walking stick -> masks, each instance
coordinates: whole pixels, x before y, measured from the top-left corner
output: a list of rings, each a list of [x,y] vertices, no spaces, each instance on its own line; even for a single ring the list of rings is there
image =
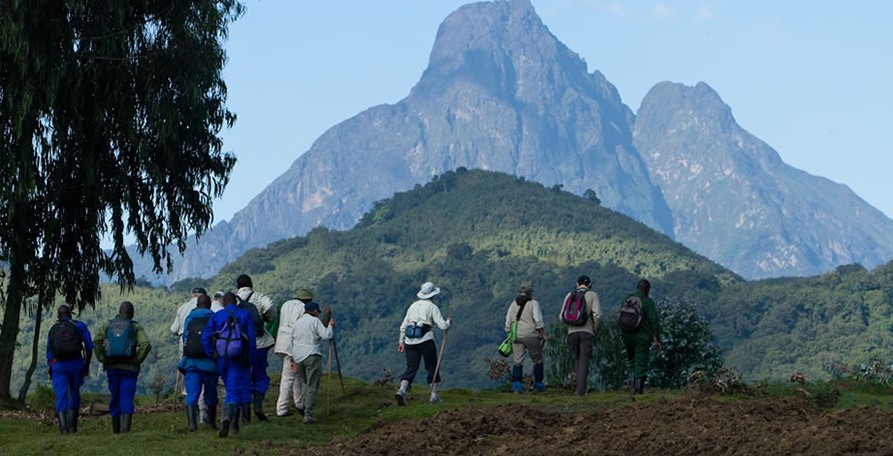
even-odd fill
[[[340,361],[337,348],[337,344],[333,332],[333,336],[331,340],[331,343],[338,371],[338,374],[342,392],[343,395],[345,393],[345,389],[343,380],[343,376],[341,370]],[[324,306],[329,307],[327,299],[323,299]],[[331,309],[330,312],[331,315]]]
[[[444,332],[440,350],[431,384],[429,389],[429,393],[432,391],[436,382],[444,350],[449,328],[447,328]]]
[[[332,342],[330,341],[328,353],[328,369],[327,380],[326,389],[327,387],[326,396],[326,416],[329,416],[329,411],[331,391],[331,384],[332,362]]]

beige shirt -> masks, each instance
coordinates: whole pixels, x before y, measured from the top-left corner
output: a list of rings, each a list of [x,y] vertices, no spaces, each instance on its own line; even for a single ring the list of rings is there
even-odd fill
[[[254,292],[249,286],[238,289],[237,294],[241,299],[246,300],[255,305],[263,321],[268,322],[275,320],[277,313],[277,308],[271,299],[267,296],[258,292]],[[260,334],[255,334],[257,348],[266,348],[274,345],[276,339],[265,330]]]
[[[599,298],[595,291],[589,289],[584,296],[586,303],[590,310],[590,316],[583,326],[579,326],[565,325],[569,334],[576,332],[585,331],[594,335],[598,328],[600,323],[601,312]],[[564,304],[571,295],[569,292],[565,297],[561,304],[561,309],[563,310]],[[561,310],[559,313],[559,321],[561,321]],[[577,289],[584,288],[586,287],[577,287]]]
[[[274,349],[274,353],[287,356],[291,353],[294,328],[298,320],[304,313],[304,303],[299,300],[295,299],[284,302],[279,311],[279,325]]]
[[[538,329],[544,328],[544,323],[540,304],[535,300],[531,300],[526,303],[518,321],[517,338],[526,338],[538,336]],[[507,335],[518,313],[519,307],[514,299],[509,306],[505,320],[505,330]]]

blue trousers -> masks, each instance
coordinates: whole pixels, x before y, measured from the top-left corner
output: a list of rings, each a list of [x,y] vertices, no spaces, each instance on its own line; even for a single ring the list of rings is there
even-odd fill
[[[224,382],[226,394],[225,401],[226,404],[250,404],[252,400],[250,385],[251,368],[250,365],[244,365],[238,361],[230,360],[219,358],[217,361],[218,369]]]
[[[258,393],[264,396],[269,388],[270,383],[270,379],[267,373],[267,369],[269,364],[268,358],[268,354],[270,347],[259,348],[254,351],[254,355],[250,358],[251,368],[251,387],[250,389],[252,393]]]
[[[111,398],[109,406],[109,411],[112,418],[125,414],[133,414],[135,408],[134,403],[138,374],[137,372],[125,370],[112,369],[106,371]]]
[[[185,405],[198,405],[199,397],[204,387],[204,401],[205,405],[212,406],[218,404],[217,389],[218,375],[197,370],[187,370],[185,377],[186,398]]]
[[[80,408],[80,394],[79,390],[83,382],[84,366],[84,360],[80,358],[62,361],[56,361],[52,366],[52,383],[56,400],[56,410],[61,411]]]

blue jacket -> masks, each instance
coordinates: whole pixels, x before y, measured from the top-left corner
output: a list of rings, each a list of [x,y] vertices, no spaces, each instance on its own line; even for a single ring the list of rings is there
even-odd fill
[[[202,358],[197,358],[189,357],[184,354],[177,367],[180,371],[184,373],[192,371],[214,374],[218,373],[217,367],[215,363],[210,357]],[[184,321],[184,331],[182,337],[183,346],[185,347],[187,343],[188,331],[189,323],[195,318],[203,318],[215,314],[210,309],[198,308],[194,308],[187,316]]]
[[[248,359],[252,358],[256,349],[256,339],[251,318],[247,311],[238,308],[233,304],[229,304],[222,310],[217,312],[208,320],[208,324],[202,335],[202,341],[206,354],[213,359],[214,347],[212,335],[224,328],[230,316],[234,314],[247,338]]]

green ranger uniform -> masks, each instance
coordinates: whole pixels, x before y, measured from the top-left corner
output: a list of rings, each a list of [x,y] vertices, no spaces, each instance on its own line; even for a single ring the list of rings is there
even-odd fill
[[[630,333],[623,333],[621,337],[626,349],[628,358],[633,369],[635,378],[645,377],[647,372],[650,355],[650,349],[655,335],[660,334],[660,327],[658,313],[654,301],[640,290],[636,290],[636,292],[624,298],[624,302],[629,296],[638,296],[641,300],[643,308],[643,320],[641,326],[636,332]]]

